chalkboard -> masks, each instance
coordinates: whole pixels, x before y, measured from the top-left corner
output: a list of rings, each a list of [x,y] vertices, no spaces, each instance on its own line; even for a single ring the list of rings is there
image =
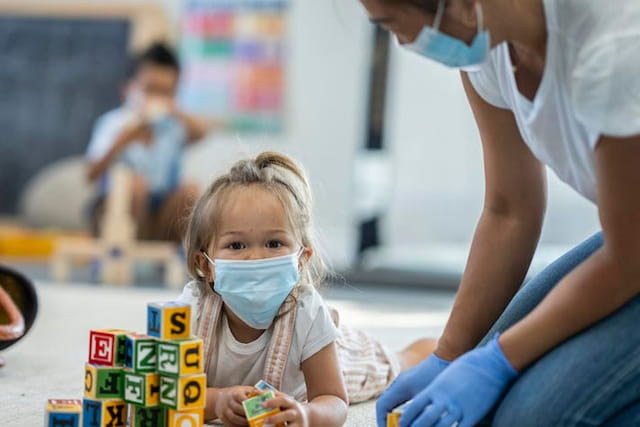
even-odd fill
[[[61,158],[85,152],[95,118],[119,104],[128,66],[128,49],[130,24],[127,19],[104,19],[0,16],[0,213],[9,214],[16,213],[21,190],[32,176],[45,166]]]

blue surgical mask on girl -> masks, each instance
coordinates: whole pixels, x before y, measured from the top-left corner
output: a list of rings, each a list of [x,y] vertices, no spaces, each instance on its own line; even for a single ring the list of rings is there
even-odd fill
[[[440,26],[445,9],[445,0],[439,0],[433,27],[425,26],[414,41],[403,45],[407,49],[453,68],[460,68],[466,71],[472,71],[487,60],[490,49],[490,36],[488,30],[483,29],[483,16],[480,4],[476,1],[476,12],[478,20],[478,31],[470,46],[463,41],[439,31]]]
[[[289,255],[256,260],[238,260],[218,259],[212,260],[203,250],[203,254],[213,266],[215,271],[215,281],[213,285],[213,290],[220,295],[226,305],[243,321],[252,328],[259,329],[266,329],[271,325],[281,306],[300,279],[298,265],[302,249]]]

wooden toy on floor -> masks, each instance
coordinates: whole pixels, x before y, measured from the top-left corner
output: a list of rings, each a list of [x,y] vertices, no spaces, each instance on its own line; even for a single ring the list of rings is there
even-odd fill
[[[185,278],[183,263],[176,244],[167,242],[144,242],[136,240],[136,227],[130,212],[130,203],[132,191],[132,174],[125,166],[114,166],[111,172],[111,189],[106,200],[106,207],[99,239],[87,238],[58,239],[51,262],[52,277],[59,282],[68,281],[74,260],[81,259],[99,261],[101,268],[101,280],[105,283],[127,285],[133,284],[133,266],[135,261],[151,261],[163,264],[165,271],[165,283],[174,287],[182,285]]]
[[[280,412],[280,408],[265,408],[261,405],[266,401],[275,398],[275,392],[271,390],[268,390],[242,402],[244,409],[250,427],[261,427],[265,426],[264,419]],[[284,427],[284,423],[280,423],[274,427]]]
[[[149,303],[147,309],[147,335],[119,329],[102,329],[89,331],[89,361],[85,366],[84,399],[74,401],[52,400],[48,401],[45,427],[203,427],[206,390],[206,377],[202,363],[203,344],[201,339],[191,336],[191,306],[168,301],[168,303]],[[166,328],[158,327],[166,322]]]
[[[406,408],[412,401],[408,401],[403,404],[395,408],[391,413],[387,414],[387,427],[400,427],[400,418]]]

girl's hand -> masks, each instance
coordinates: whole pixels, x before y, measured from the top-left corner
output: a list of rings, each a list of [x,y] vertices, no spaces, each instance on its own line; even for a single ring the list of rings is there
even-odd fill
[[[250,394],[255,391],[254,387],[248,386],[235,386],[221,389],[216,399],[215,409],[215,413],[225,425],[240,426],[247,426],[248,424],[242,404],[243,401],[250,397]]]
[[[305,406],[291,397],[281,392],[276,392],[276,397],[263,403],[263,407],[279,407],[281,412],[265,419],[263,423],[268,424],[277,425],[280,423],[284,424],[286,422],[287,427],[309,427],[308,415]]]

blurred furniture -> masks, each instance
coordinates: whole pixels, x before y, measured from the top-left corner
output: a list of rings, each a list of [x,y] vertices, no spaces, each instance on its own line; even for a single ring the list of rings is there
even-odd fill
[[[110,169],[111,188],[106,199],[105,213],[102,220],[101,233],[98,239],[90,238],[62,238],[57,241],[50,267],[53,279],[59,282],[68,281],[73,263],[78,260],[98,261],[100,268],[100,276],[103,283],[130,285],[134,282],[133,268],[136,261],[151,261],[164,265],[165,283],[176,288],[184,284],[185,274],[180,249],[174,242],[145,242],[136,240],[136,226],[130,213],[132,178],[131,173],[126,167],[117,165]]]

